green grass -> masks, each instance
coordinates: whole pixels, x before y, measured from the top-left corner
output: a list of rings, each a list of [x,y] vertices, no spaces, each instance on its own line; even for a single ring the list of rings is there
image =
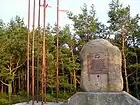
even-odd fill
[[[8,95],[9,94],[3,93],[1,93],[0,96],[0,105],[11,105],[17,103],[26,102],[27,100],[26,96],[20,94],[14,95],[13,94],[10,101]]]
[[[18,103],[27,102],[27,94],[23,91],[21,91],[15,95],[12,95],[10,102],[9,99],[8,94],[4,93],[0,94],[0,105],[10,105]],[[62,92],[60,93],[59,94],[58,101],[64,101],[68,99],[71,95],[67,93]],[[46,101],[49,102],[56,102],[56,93],[52,94],[46,94]],[[42,99],[41,95],[40,97],[39,95],[39,101],[43,100]],[[28,101],[31,100],[31,95],[30,98]]]

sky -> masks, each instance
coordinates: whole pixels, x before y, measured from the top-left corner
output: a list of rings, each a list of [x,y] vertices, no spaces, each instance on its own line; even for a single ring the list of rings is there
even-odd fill
[[[110,0],[60,0],[60,9],[72,11],[75,15],[76,14],[80,13],[80,7],[82,7],[85,2],[90,8],[91,4],[94,4],[96,12],[96,16],[99,20],[101,22],[105,24],[107,24],[106,23],[108,19],[107,13],[108,13],[109,8],[108,4],[112,1]],[[9,22],[11,18],[16,16],[17,15],[24,19],[26,25],[27,25],[28,15],[28,0],[0,0],[0,19],[2,19],[5,23]],[[47,15],[46,20],[48,22],[52,25],[54,25],[56,21],[56,0],[47,0],[48,4],[53,8],[47,8],[46,15]],[[130,5],[131,9],[131,15],[134,16],[137,14],[140,14],[140,0],[120,0],[121,3],[125,6]],[[59,25],[62,27],[66,25],[67,24],[72,24],[72,23],[67,17],[66,13],[64,12],[60,12],[60,18]],[[36,0],[36,16],[35,23],[37,27],[38,6],[38,0]],[[31,27],[32,25],[32,9],[31,11]],[[33,0],[31,0],[31,7],[33,7]],[[41,17],[41,25],[43,22],[43,17]],[[41,12],[42,10],[41,15],[43,15],[43,9],[42,7]],[[43,1],[45,0],[41,0],[41,4],[43,4]]]

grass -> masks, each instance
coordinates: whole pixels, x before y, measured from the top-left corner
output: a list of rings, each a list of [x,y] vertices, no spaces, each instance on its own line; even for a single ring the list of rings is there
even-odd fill
[[[9,102],[9,98],[7,94],[5,93],[1,93],[0,96],[0,105],[12,105],[18,103],[27,102],[27,94],[23,91],[20,91],[18,94],[14,95],[12,95],[12,97],[10,101]],[[52,96],[52,94],[46,94],[46,101],[49,102],[56,102],[56,96],[55,92]],[[64,94],[65,93],[60,93],[59,96],[58,101],[62,101],[60,102],[67,100],[71,95],[66,93]],[[39,101],[43,100],[42,99],[41,95],[40,97],[39,95]],[[30,99],[28,101],[31,100],[31,96]]]

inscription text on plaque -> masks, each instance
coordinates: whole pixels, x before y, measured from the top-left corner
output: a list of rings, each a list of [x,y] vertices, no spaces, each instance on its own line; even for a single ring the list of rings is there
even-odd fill
[[[106,73],[107,66],[106,68],[107,64],[106,59],[105,58],[100,56],[100,54],[91,54],[93,55],[89,55],[88,58],[88,72],[92,74],[97,74],[104,73],[102,74]]]

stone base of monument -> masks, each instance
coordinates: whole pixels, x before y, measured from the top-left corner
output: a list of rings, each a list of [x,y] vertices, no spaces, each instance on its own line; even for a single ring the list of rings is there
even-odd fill
[[[140,100],[139,100],[127,93],[123,91],[124,92],[79,92],[75,94],[70,98],[69,98],[67,102],[62,105],[140,105]]]

